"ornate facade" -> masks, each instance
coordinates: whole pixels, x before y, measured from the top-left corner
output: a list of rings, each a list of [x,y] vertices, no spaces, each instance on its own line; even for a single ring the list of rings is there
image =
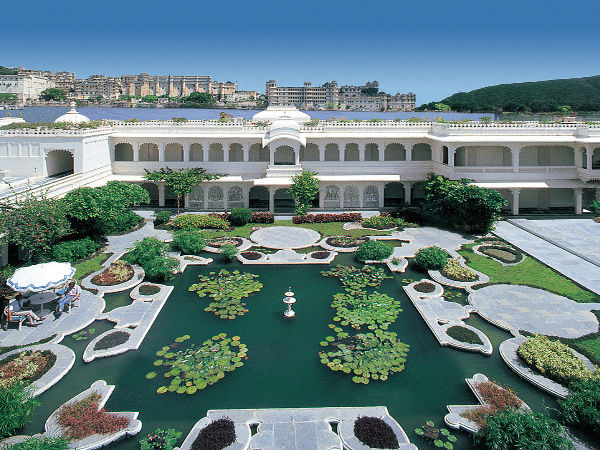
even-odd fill
[[[254,116],[254,122],[237,119],[228,122],[210,121],[186,121],[114,122],[109,126],[94,130],[64,131],[0,130],[0,167],[29,176],[49,176],[69,169],[85,183],[86,174],[94,174],[96,184],[101,171],[106,178],[141,183],[157,205],[171,204],[172,196],[163,186],[143,181],[144,169],[202,167],[209,172],[227,174],[218,180],[204,183],[186,198],[187,209],[223,212],[239,205],[259,210],[289,211],[293,204],[287,192],[292,176],[304,169],[317,172],[321,191],[313,206],[323,210],[384,209],[421,201],[424,196],[421,183],[431,171],[453,179],[468,178],[478,185],[498,190],[507,199],[509,212],[516,214],[529,210],[582,212],[600,193],[600,126],[578,123],[552,124],[526,123],[500,124],[469,123],[461,124],[398,121],[364,122],[322,121],[315,125],[307,115],[289,107],[271,108]]]

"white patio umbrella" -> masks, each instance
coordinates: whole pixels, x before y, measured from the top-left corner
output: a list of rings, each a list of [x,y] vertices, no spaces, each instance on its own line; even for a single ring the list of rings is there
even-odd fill
[[[7,285],[17,292],[39,292],[59,287],[74,275],[76,269],[72,267],[69,263],[52,262],[44,263],[17,269],[13,275],[7,281]]]

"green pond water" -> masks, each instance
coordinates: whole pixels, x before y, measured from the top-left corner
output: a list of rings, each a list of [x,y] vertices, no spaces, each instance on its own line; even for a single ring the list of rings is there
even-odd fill
[[[352,383],[352,375],[331,371],[319,361],[320,341],[332,332],[327,325],[332,322],[331,295],[343,291],[339,279],[320,276],[320,271],[327,270],[327,265],[285,266],[243,266],[236,264],[212,264],[206,267],[191,266],[171,282],[175,288],[140,348],[121,355],[84,363],[81,356],[88,342],[66,337],[62,342],[77,353],[76,365],[61,381],[40,397],[42,404],[25,432],[29,434],[41,432],[46,418],[64,402],[90,386],[95,380],[103,379],[116,387],[105,408],[110,411],[138,411],[144,427],[139,435],[107,447],[120,450],[139,449],[137,440],[157,427],[179,429],[186,435],[194,424],[210,409],[348,406],[385,406],[420,449],[435,448],[414,433],[414,429],[430,418],[442,426],[447,404],[473,404],[477,402],[463,380],[479,372],[511,388],[534,409],[555,408],[555,400],[514,375],[502,361],[497,351],[498,343],[511,336],[474,315],[468,322],[486,333],[494,344],[494,353],[488,357],[440,346],[402,289],[406,278],[420,279],[423,275],[410,270],[385,281],[377,290],[401,300],[404,311],[389,329],[398,333],[400,340],[411,345],[404,372],[391,374],[388,382],[374,381],[367,385]],[[192,395],[171,393],[157,395],[156,390],[167,381],[152,363],[157,359],[155,352],[184,333],[192,337],[179,348],[185,348],[190,343],[198,344],[220,332],[239,336],[248,347],[248,359],[244,365],[213,385]],[[209,302],[186,290],[199,276],[225,267],[258,274],[265,287],[247,299],[249,313],[234,320],[223,320],[202,310]],[[296,294],[295,320],[283,319],[284,305],[281,300],[289,285]],[[129,303],[128,292],[106,295],[107,309]],[[458,441],[454,448],[466,450],[475,448],[466,432],[456,431]],[[351,255],[339,255],[334,264],[356,265]],[[92,325],[99,333],[112,327],[106,322],[97,321]],[[145,373],[158,371],[160,375],[151,380],[145,380]]]

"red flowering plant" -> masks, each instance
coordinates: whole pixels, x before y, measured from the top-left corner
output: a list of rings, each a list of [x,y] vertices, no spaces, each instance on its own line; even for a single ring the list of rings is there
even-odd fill
[[[93,393],[83,399],[73,403],[62,406],[59,411],[57,420],[59,425],[63,428],[63,435],[71,439],[80,440],[95,434],[107,434],[114,433],[123,429],[129,425],[129,419],[119,416],[115,413],[106,412],[104,408],[100,408],[99,403],[102,397],[97,393]]]
[[[28,196],[13,203],[0,203],[0,235],[4,234],[3,239],[5,243],[14,244],[25,253],[25,259],[29,262],[39,262],[44,260],[50,252],[52,245],[59,241],[61,237],[67,235],[70,231],[69,223],[65,215],[62,200],[47,199],[43,198],[39,199],[32,196]]]

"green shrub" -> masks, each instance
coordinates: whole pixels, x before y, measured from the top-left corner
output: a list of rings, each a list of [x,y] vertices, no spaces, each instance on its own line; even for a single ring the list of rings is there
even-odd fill
[[[559,341],[552,341],[547,336],[539,335],[529,338],[519,346],[517,353],[521,359],[525,361],[532,368],[543,375],[559,383],[567,385],[576,381],[587,380],[600,377],[600,370],[593,373],[585,366],[582,360],[576,357],[570,347]]]
[[[131,251],[121,258],[131,264],[136,264],[140,266],[144,269],[146,279],[154,281],[166,280],[172,278],[174,272],[179,266],[179,261],[175,258],[168,256],[169,245],[155,238],[148,237],[136,243]]]
[[[20,443],[11,445],[7,447],[3,447],[3,450],[69,450],[69,441],[60,437],[47,437],[41,436],[39,437],[31,437]]]
[[[484,444],[486,448],[496,450],[532,449],[541,450],[573,450],[573,445],[567,437],[565,428],[556,421],[543,413],[534,411],[516,411],[512,409],[503,409],[487,416],[486,426],[476,434],[475,441],[479,444]]]
[[[225,229],[229,227],[229,222],[221,217],[211,215],[189,214],[184,214],[176,217],[173,221],[174,226],[181,229],[188,228],[215,229]]]
[[[362,220],[362,226],[367,228],[382,229],[387,229],[396,227],[397,225],[396,219],[395,219],[389,215],[381,215],[379,216],[373,216],[369,218]]]
[[[179,230],[174,233],[172,245],[173,249],[179,251],[183,254],[196,255],[200,254],[206,245],[206,240],[202,232],[196,229],[185,229],[183,230]]]
[[[585,429],[593,433],[600,439],[600,379],[596,379],[574,382],[569,387],[569,393],[565,400],[559,400],[560,410],[563,418],[566,423],[573,426]]]
[[[13,435],[30,422],[35,409],[41,404],[38,400],[30,396],[30,390],[22,383],[15,382],[0,388],[0,440]]]
[[[229,262],[233,261],[238,253],[238,248],[235,246],[231,244],[226,244],[221,247],[221,253],[224,258],[227,262]]]
[[[61,262],[70,262],[72,263],[88,257],[98,250],[102,245],[87,237],[82,239],[62,242],[55,245],[52,250],[54,260]]]
[[[164,224],[168,222],[172,216],[172,214],[170,211],[162,210],[155,213],[155,217],[154,224],[156,225],[160,225]]]
[[[460,326],[452,326],[447,329],[446,332],[447,335],[457,340],[457,341],[472,344],[477,344],[482,345],[483,343],[480,338],[475,332],[470,329]]]
[[[122,234],[129,231],[138,226],[143,222],[143,218],[128,209],[116,214],[112,220],[108,221],[102,221],[100,227],[100,232],[105,235],[111,235]]]
[[[230,213],[229,218],[230,221],[233,225],[240,226],[247,224],[249,222],[252,213],[250,209],[246,208],[233,208]]]
[[[432,246],[419,249],[415,255],[413,261],[417,266],[423,270],[439,270],[443,269],[449,256],[445,250],[437,246]]]
[[[448,258],[440,272],[444,276],[452,280],[463,282],[469,282],[474,281],[478,279],[478,275],[470,269],[468,267],[462,266],[458,260],[453,258]]]
[[[393,247],[386,243],[382,241],[376,240],[370,240],[359,245],[358,249],[355,254],[356,259],[363,262],[369,260],[378,261],[387,258],[391,255],[393,251]]]

